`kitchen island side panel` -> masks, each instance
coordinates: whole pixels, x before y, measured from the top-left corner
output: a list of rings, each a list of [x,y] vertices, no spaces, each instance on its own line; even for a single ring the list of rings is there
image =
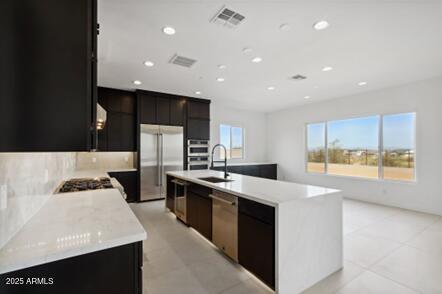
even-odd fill
[[[343,264],[342,205],[342,192],[282,203],[278,205],[276,212],[276,292],[280,294],[290,294],[299,293],[342,268]]]

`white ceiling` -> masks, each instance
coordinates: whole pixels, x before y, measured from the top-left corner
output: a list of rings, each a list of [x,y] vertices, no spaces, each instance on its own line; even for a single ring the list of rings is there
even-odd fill
[[[144,89],[212,99],[236,108],[268,112],[288,107],[392,86],[442,75],[442,1],[295,1],[245,0],[241,1],[191,0],[99,0],[98,15],[100,25],[99,46],[99,85],[124,89]],[[246,20],[236,28],[231,29],[209,22],[224,5],[244,15]],[[192,68],[186,68],[167,63],[175,53],[198,60]],[[315,31],[312,27],[313,23],[323,18],[331,24],[327,30]],[[163,26],[173,26],[177,33],[171,37],[162,33]],[[307,79],[303,81],[291,81],[289,77],[296,74],[307,75]],[[146,59],[155,62],[155,67],[147,67],[142,64]],[[278,28],[284,23],[290,24],[290,30],[284,32]],[[263,57],[263,62],[256,64],[250,61],[255,56]],[[254,50],[248,55],[242,52],[243,47],[249,47]],[[333,66],[333,71],[321,72],[324,66]],[[142,81],[142,85],[136,86],[132,84],[133,79]],[[356,84],[361,81],[367,81],[368,85],[360,87]],[[216,67],[221,63],[228,67],[222,71]],[[216,81],[217,76],[226,79],[222,84]],[[268,91],[267,86],[274,86],[276,90]],[[202,96],[195,95],[195,91],[202,91]],[[308,100],[303,97],[307,95],[312,97]]]

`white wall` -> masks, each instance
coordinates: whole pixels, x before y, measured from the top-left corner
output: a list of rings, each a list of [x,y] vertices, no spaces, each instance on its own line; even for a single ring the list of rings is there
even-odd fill
[[[267,141],[266,131],[267,127],[267,115],[264,113],[241,110],[228,107],[215,101],[211,103],[211,147],[220,142],[219,126],[222,123],[243,127],[245,130],[245,159],[233,159],[228,161],[232,163],[247,162],[265,162],[267,159],[266,153]],[[218,151],[215,156],[218,156]]]
[[[442,215],[442,77],[397,87],[385,89],[306,105],[268,114],[268,159],[277,163],[279,167],[278,171],[280,179],[327,186],[342,189],[345,197],[433,213]],[[416,126],[416,163],[417,181],[413,183],[403,183],[309,174],[305,173],[305,124],[311,122],[338,119],[384,113],[415,112],[417,113]]]

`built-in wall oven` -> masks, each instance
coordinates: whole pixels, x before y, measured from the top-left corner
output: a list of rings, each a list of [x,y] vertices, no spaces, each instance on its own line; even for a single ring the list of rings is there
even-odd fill
[[[187,166],[188,170],[201,170],[209,168],[209,163],[210,159],[209,152],[210,145],[208,140],[201,140],[189,139],[187,143],[188,143],[187,148]]]

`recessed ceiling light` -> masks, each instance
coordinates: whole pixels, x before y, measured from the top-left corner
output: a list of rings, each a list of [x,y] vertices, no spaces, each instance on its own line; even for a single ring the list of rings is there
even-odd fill
[[[154,63],[153,62],[148,60],[149,61],[145,61],[144,64],[145,66],[149,67],[153,67],[154,65]]]
[[[329,71],[333,70],[333,68],[329,66],[327,66],[323,68],[322,71],[326,72]]]
[[[223,82],[226,80],[224,78],[220,77],[219,76],[216,80],[219,82]]]
[[[247,47],[243,48],[243,53],[247,53],[245,54],[252,52],[252,49]]]
[[[141,85],[142,83],[142,82],[138,80],[134,80],[133,83],[133,84],[137,85]]]
[[[328,26],[329,28],[329,23],[327,21],[323,20],[316,22],[313,26],[315,30],[322,30],[327,28]]]
[[[304,96],[304,99],[310,99],[312,97],[308,96]]]
[[[359,86],[363,86],[367,84],[368,83],[363,81],[358,83]]]
[[[252,59],[252,62],[256,63],[260,63],[262,60],[262,58],[260,57],[256,57]]]
[[[195,94],[200,95],[202,93],[200,91],[196,91]]]
[[[279,28],[281,29],[279,30],[286,31],[290,30],[290,26],[286,23],[282,24],[281,24]]]
[[[217,68],[221,69],[225,69],[226,67],[226,65],[221,64],[217,66],[219,67]]]
[[[275,87],[274,86],[271,86],[267,87],[267,90],[271,90],[269,91],[275,90]]]
[[[164,27],[163,29],[163,33],[167,34],[168,35],[173,35],[177,32],[176,31],[173,27],[166,26],[168,27]]]

